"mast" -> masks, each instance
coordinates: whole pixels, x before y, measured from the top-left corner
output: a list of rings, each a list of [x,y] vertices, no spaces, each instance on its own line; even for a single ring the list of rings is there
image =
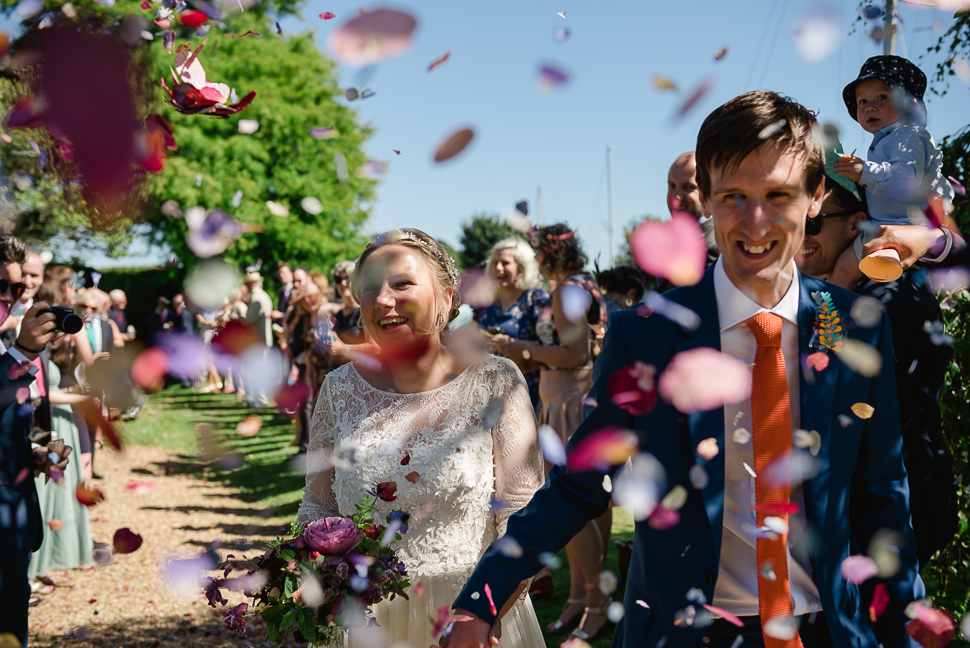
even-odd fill
[[[610,268],[614,267],[615,260],[614,253],[614,224],[613,211],[612,180],[611,157],[611,147],[607,144],[607,173],[608,195],[608,209],[609,231],[609,252]]]
[[[884,54],[888,55],[895,54],[896,50],[897,24],[895,17],[896,0],[886,0],[884,36],[883,42],[884,46]]]

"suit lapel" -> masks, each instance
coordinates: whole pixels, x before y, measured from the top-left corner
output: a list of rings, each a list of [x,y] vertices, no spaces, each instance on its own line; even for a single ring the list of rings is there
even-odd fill
[[[818,476],[804,482],[803,487],[807,521],[815,528],[820,528],[824,521],[827,502],[829,459],[832,410],[834,391],[841,365],[836,359],[834,352],[829,351],[830,365],[820,373],[806,368],[805,358],[815,350],[809,346],[813,335],[818,310],[810,293],[824,290],[825,284],[805,275],[800,275],[801,292],[799,306],[799,356],[801,361],[800,382],[800,428],[806,430],[815,430],[820,434],[822,441],[818,458]]]
[[[701,441],[711,438],[716,439],[720,448],[724,448],[724,407],[715,410],[696,412],[686,416],[695,462],[704,467],[708,474],[708,484],[701,492],[714,540],[716,555],[720,555],[720,548],[723,525],[724,482],[724,455],[721,451],[710,461],[704,459],[697,454],[696,448]],[[708,269],[700,283],[692,290],[686,291],[682,304],[697,313],[701,320],[700,326],[694,331],[689,333],[689,337],[674,347],[675,353],[703,347],[720,350],[720,331],[712,265]]]

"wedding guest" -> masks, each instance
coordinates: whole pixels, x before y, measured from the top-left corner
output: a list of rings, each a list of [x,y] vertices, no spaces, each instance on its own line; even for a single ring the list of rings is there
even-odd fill
[[[233,290],[229,296],[229,302],[220,319],[220,326],[232,320],[246,321],[248,312],[248,303],[249,292],[247,286],[243,285]],[[224,384],[224,393],[236,393],[238,399],[243,399],[245,395],[245,389],[241,374],[238,367],[231,367]]]
[[[93,564],[93,543],[87,507],[80,503],[75,496],[76,487],[81,484],[90,489],[93,472],[92,455],[89,441],[82,442],[81,433],[76,423],[72,406],[82,406],[93,402],[93,397],[80,391],[70,375],[74,352],[73,337],[62,335],[53,340],[49,346],[50,360],[48,364],[49,383],[47,387],[52,408],[52,438],[62,441],[79,452],[79,461],[70,462],[59,485],[39,474],[35,479],[43,518],[50,528],[38,550],[32,554],[28,570],[29,579],[45,577],[48,572],[72,569]],[[38,291],[38,301],[57,305],[57,295],[48,281]]]
[[[792,100],[764,90],[742,94],[710,113],[701,127],[696,148],[700,193],[713,216],[720,257],[696,285],[676,288],[665,297],[697,314],[699,325],[691,330],[656,313],[645,318],[632,309],[613,314],[590,397],[596,401],[566,450],[568,454],[605,427],[634,430],[641,454],[633,458],[631,495],[639,497],[632,564],[613,645],[618,648],[664,645],[668,648],[752,646],[916,646],[906,630],[908,605],[924,596],[911,525],[889,322],[884,313],[876,326],[835,329],[829,320],[850,314],[856,295],[798,272],[793,260],[803,244],[806,217],[818,216],[824,197],[824,161],[813,113]],[[481,646],[500,630],[482,592],[486,582],[497,607],[509,600],[521,580],[540,569],[539,555],[555,551],[608,507],[611,497],[601,472],[555,467],[529,505],[509,522],[508,533],[522,549],[516,557],[490,547],[455,603],[456,610],[473,618],[457,622],[442,648]],[[732,405],[703,404],[680,400],[700,393],[706,386],[685,384],[672,403],[660,397],[648,412],[611,400],[610,378],[636,360],[653,367],[660,383],[671,364],[700,349],[720,350],[751,370],[751,395]],[[874,579],[888,599],[879,621],[887,629],[878,638],[859,588],[841,570],[852,549],[880,546],[892,534],[888,549],[899,568]],[[851,343],[875,349],[883,370],[855,372],[837,351]],[[675,524],[650,518],[667,487],[685,487]],[[874,408],[870,418],[854,417],[852,406],[862,401]],[[817,356],[811,374],[800,358],[810,343]],[[816,431],[819,439],[806,444],[793,430]],[[701,608],[700,600],[739,618],[740,628],[721,612]],[[789,466],[813,466],[810,472],[777,469]],[[816,324],[834,335],[814,336]],[[700,468],[708,484],[696,488]],[[647,397],[652,385],[637,386]],[[616,480],[619,465],[607,471]]]
[[[341,304],[341,309],[333,314],[333,332],[346,344],[361,344],[364,340],[363,330],[360,325],[360,309],[351,291],[350,278],[354,271],[355,265],[354,261],[345,260],[337,263],[331,271],[331,282],[337,297]]]
[[[171,325],[171,300],[163,296],[159,296],[156,301],[156,305],[152,314],[150,314],[147,320],[147,336],[148,344],[153,346],[157,343],[158,335],[164,331],[168,330]]]
[[[618,266],[609,270],[599,272],[595,276],[602,292],[607,315],[607,318],[615,312],[633,307],[640,302],[646,289],[647,277],[640,269],[630,266]]]
[[[129,326],[126,315],[127,299],[125,292],[119,289],[115,289],[108,292],[111,302],[111,306],[108,311],[107,317],[116,324],[122,336],[125,341],[130,341],[134,339],[134,334],[129,330]]]
[[[7,512],[0,517],[0,636],[10,633],[15,643],[27,646],[30,588],[27,572],[31,553],[41,547],[44,526],[34,479],[21,477],[24,471],[50,474],[52,466],[64,472],[71,461],[72,448],[67,445],[54,466],[47,446],[32,448],[28,436],[28,430],[15,397],[17,391],[33,382],[36,371],[33,361],[55,336],[54,314],[41,312],[48,309],[48,304],[38,301],[24,315],[20,333],[13,347],[0,356],[0,511]],[[24,260],[24,245],[11,236],[0,235],[0,324],[22,293],[21,266]],[[26,373],[13,373],[17,363],[27,363],[30,367]]]
[[[504,335],[493,336],[494,349],[506,357],[537,361],[542,365],[539,388],[542,405],[539,424],[550,426],[566,444],[582,421],[583,401],[592,385],[594,326],[601,326],[604,318],[602,296],[594,278],[584,270],[587,259],[576,233],[564,224],[555,224],[537,229],[529,237],[542,273],[557,286],[551,294],[552,312],[544,315],[536,325],[537,341],[514,340]],[[570,593],[560,617],[545,628],[551,633],[575,626],[574,635],[585,641],[597,636],[607,623],[606,610],[609,599],[597,586],[602,571],[612,516],[606,513],[601,521],[591,522],[566,545],[570,574]]]
[[[247,312],[245,317],[246,321],[255,331],[265,351],[271,347],[273,339],[270,316],[272,309],[272,303],[269,296],[262,287],[263,280],[259,273],[251,272],[246,275],[244,282],[248,292]],[[250,406],[257,407],[269,405],[268,395],[253,389],[253,376],[243,376],[245,384],[245,400]],[[294,273],[294,285],[296,285],[296,273]]]
[[[394,498],[377,498],[376,513],[384,516],[397,509],[413,512],[395,552],[405,563],[412,582],[408,597],[381,601],[370,608],[389,645],[429,646],[438,642],[432,632],[442,606],[448,606],[488,542],[503,535],[508,519],[529,500],[542,482],[542,464],[528,391],[520,372],[508,359],[487,355],[468,365],[452,354],[443,341],[447,325],[457,314],[459,272],[440,243],[423,232],[409,228],[390,231],[373,240],[361,255],[350,286],[361,307],[363,324],[381,351],[378,363],[354,361],[337,368],[325,378],[316,406],[307,461],[307,481],[297,520],[300,527],[325,516],[354,513],[354,507],[377,482],[393,482]],[[545,644],[523,581],[519,583],[511,604],[500,611],[505,621],[504,643],[523,648],[543,648]],[[345,645],[351,648],[371,646],[371,635],[351,629]],[[504,404],[494,421],[487,418],[486,409],[494,397]],[[353,449],[355,460],[336,467],[330,459]],[[435,502],[426,515],[415,515],[427,502]]]
[[[957,495],[951,457],[943,433],[940,399],[946,380],[946,373],[954,352],[952,340],[943,335],[943,320],[938,301],[915,271],[906,271],[898,280],[890,282],[861,281],[854,289],[856,293],[877,300],[888,313],[894,341],[894,362],[903,438],[903,458],[907,470],[912,518],[919,564],[926,565],[932,556],[952,541],[958,525]],[[828,180],[828,191],[819,216],[806,222],[806,237],[795,260],[801,272],[812,276],[827,277],[833,272],[842,253],[852,245],[868,216],[867,205],[837,181]]]
[[[288,307],[291,292],[293,288],[293,273],[290,265],[284,262],[279,262],[277,268],[277,275],[281,286],[277,293],[277,300],[278,308],[272,311],[271,318],[274,320],[281,320],[283,317]]]
[[[491,335],[502,334],[512,339],[537,340],[536,326],[543,311],[551,306],[549,295],[540,285],[541,279],[534,251],[523,239],[512,237],[500,241],[493,246],[486,270],[495,280],[498,287],[498,297],[494,303],[477,311],[475,317],[479,327]],[[519,356],[511,358],[521,369],[528,385],[534,409],[539,412],[541,408],[539,389],[540,367],[537,362],[524,360]]]
[[[312,332],[315,302],[315,296],[321,295],[319,289],[315,283],[308,281],[293,290],[291,302],[284,319],[284,328],[287,334],[286,355],[297,370],[295,381],[304,384],[310,384],[307,372],[309,350],[306,337]],[[309,440],[309,417],[312,412],[307,411],[311,404],[304,402],[298,405],[294,421],[296,429],[296,445],[300,447],[299,453],[305,453]]]
[[[23,314],[32,306],[34,298],[44,278],[45,266],[38,252],[30,247],[25,250],[25,260],[22,266],[22,282],[25,286],[23,295],[13,307],[9,316],[0,326],[0,339],[7,348],[11,347],[19,334]]]

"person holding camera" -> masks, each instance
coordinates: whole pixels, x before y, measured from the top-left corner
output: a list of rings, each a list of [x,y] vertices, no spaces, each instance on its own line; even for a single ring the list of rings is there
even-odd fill
[[[27,643],[28,613],[30,587],[27,575],[30,554],[40,546],[43,536],[43,523],[33,473],[51,475],[52,469],[66,470],[72,449],[68,446],[55,448],[46,446],[32,447],[28,437],[30,426],[30,407],[25,408],[17,400],[18,391],[29,386],[35,379],[38,368],[33,362],[57,333],[56,318],[46,302],[38,301],[25,313],[15,345],[0,356],[0,611],[0,635],[10,633],[23,645]],[[0,235],[0,323],[5,320],[24,291],[21,266],[25,259],[25,247],[15,237]]]

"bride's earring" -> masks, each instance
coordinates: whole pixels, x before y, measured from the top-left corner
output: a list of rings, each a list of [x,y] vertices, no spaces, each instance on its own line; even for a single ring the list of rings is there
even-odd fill
[[[444,320],[443,316],[439,313],[437,317],[436,324],[438,326],[442,326],[444,322]]]

